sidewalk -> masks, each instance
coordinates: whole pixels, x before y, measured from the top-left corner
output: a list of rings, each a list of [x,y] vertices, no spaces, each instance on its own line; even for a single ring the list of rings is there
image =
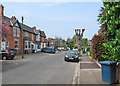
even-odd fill
[[[102,78],[101,69],[99,65],[91,60],[89,57],[90,56],[84,55],[80,58],[80,79],[79,83],[82,85],[87,84],[88,86],[88,84],[92,86],[92,85],[97,86],[95,85],[99,86],[103,85],[101,86],[107,86],[105,85],[109,86],[108,85],[102,81]]]
[[[43,53],[40,52],[36,53],[24,54],[24,58],[22,58],[22,54],[16,55],[15,60],[19,60],[28,59],[36,58],[35,57],[40,55],[41,54]]]
[[[39,57],[45,55],[43,56],[50,54],[52,53],[50,53],[38,52],[36,53],[24,54],[24,58],[22,58],[22,54],[16,55],[15,60],[22,60],[26,59],[39,58]],[[59,51],[56,51],[56,53],[59,53]]]

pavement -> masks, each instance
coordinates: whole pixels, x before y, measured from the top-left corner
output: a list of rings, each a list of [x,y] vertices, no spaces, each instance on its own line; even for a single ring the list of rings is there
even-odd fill
[[[92,60],[88,55],[83,54],[82,58],[81,56],[80,59],[80,63],[79,61],[80,65],[80,77],[79,82],[80,86],[84,85],[82,86],[86,85],[97,86],[112,86],[102,81],[102,78],[101,67],[98,65],[99,64],[93,61]]]

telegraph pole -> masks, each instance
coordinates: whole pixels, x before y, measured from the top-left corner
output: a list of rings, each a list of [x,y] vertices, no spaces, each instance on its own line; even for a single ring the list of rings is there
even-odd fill
[[[24,58],[24,56],[23,49],[24,49],[23,46],[24,48],[23,43],[23,27],[22,27],[21,27],[22,33],[21,35],[22,39],[22,58]],[[22,15],[22,26],[23,26],[23,23],[24,17]]]
[[[77,37],[77,41],[79,54],[81,54],[81,48],[80,50],[81,44],[81,40],[83,36],[83,34],[85,30],[86,29],[75,29],[75,33]],[[81,33],[81,31],[82,31],[82,32]]]

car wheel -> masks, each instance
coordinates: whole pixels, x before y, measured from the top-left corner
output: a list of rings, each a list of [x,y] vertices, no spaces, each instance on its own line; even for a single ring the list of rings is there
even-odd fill
[[[65,58],[64,59],[65,61],[69,61]]]
[[[4,56],[3,55],[2,60],[7,60],[7,58],[8,57]]]
[[[79,59],[77,59],[76,62],[79,62]]]

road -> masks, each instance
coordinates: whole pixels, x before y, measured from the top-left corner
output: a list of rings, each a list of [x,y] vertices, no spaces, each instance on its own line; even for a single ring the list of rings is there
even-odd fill
[[[61,53],[52,54],[42,55],[44,56],[34,55],[36,56],[32,59],[27,59],[27,60],[8,62],[11,63],[8,67],[3,67],[2,72],[2,84],[72,84],[73,76],[74,78],[75,68],[77,63],[75,62],[65,62],[64,59],[64,52],[59,52]]]

